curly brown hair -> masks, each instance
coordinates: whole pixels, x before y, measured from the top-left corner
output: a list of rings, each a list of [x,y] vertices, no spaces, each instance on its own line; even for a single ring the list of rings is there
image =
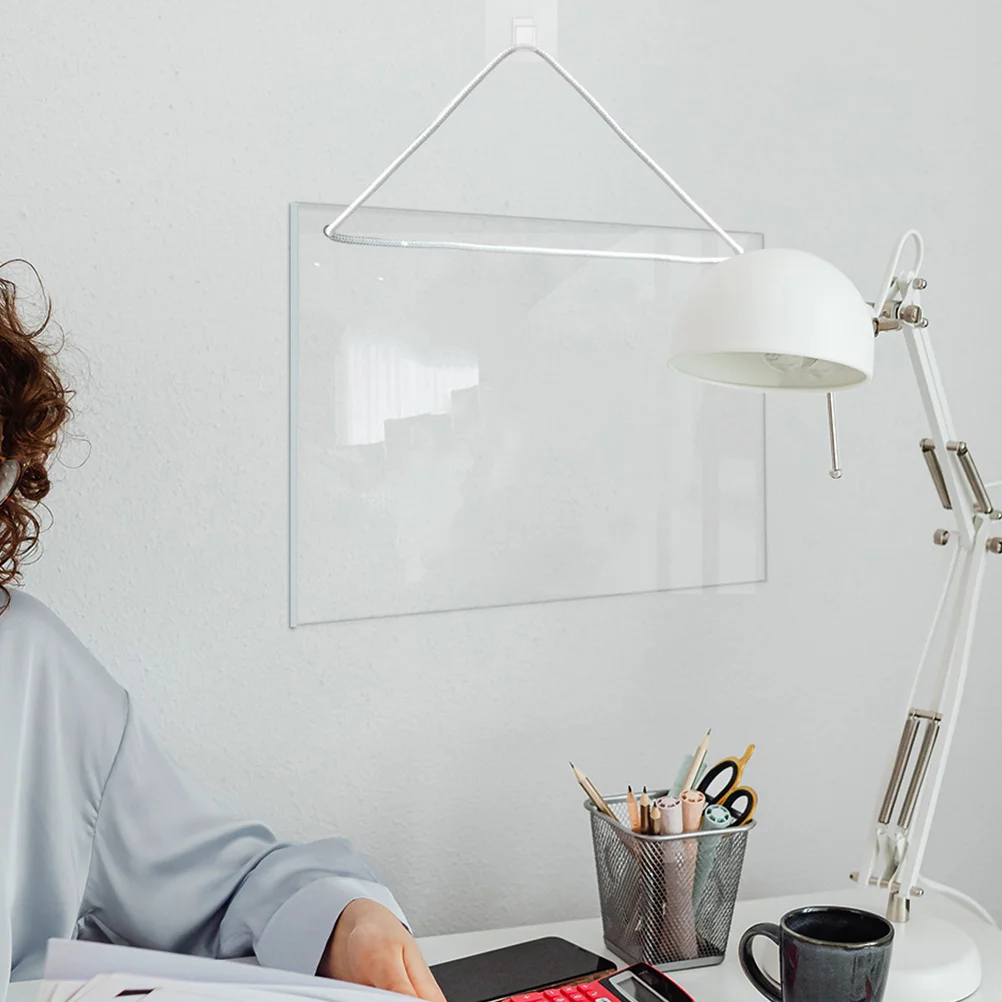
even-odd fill
[[[38,547],[41,526],[36,509],[51,489],[46,465],[59,442],[60,433],[70,413],[70,392],[64,387],[55,365],[55,358],[61,346],[50,347],[43,336],[51,321],[51,302],[44,294],[44,313],[39,323],[30,326],[23,318],[18,289],[12,281],[0,274],[0,456],[20,462],[20,475],[9,497],[0,506],[0,614],[9,606],[8,585],[20,583],[21,562]],[[15,263],[25,264],[38,279],[38,274],[30,264],[17,260],[0,264],[0,271]]]

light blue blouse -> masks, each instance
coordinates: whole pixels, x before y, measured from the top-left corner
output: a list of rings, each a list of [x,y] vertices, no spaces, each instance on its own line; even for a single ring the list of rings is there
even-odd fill
[[[39,976],[49,937],[77,937],[216,957],[257,956],[261,964],[313,974],[340,911],[354,898],[370,898],[387,906],[403,920],[398,904],[348,842],[334,837],[300,847],[279,843],[265,825],[231,820],[171,761],[131,708],[129,698],[56,616],[24,592],[12,591],[10,607],[0,617],[0,999],[5,995],[7,970],[15,981]]]

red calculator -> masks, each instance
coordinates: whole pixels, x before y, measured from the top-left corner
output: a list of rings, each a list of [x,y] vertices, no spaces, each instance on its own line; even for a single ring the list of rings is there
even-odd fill
[[[504,1002],[694,1002],[691,996],[663,973],[644,963],[639,963],[600,980],[587,982],[536,992],[512,996]]]

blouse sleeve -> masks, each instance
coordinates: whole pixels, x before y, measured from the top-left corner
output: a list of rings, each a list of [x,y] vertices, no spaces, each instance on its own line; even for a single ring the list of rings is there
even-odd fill
[[[383,904],[405,922],[399,905],[348,841],[335,837],[303,845],[283,844],[262,824],[236,821],[224,815],[198,786],[184,775],[130,709],[121,743],[104,791],[97,818],[92,859],[83,904],[79,929],[96,928],[112,942],[207,956],[232,957],[255,955],[263,965],[314,975],[340,911],[352,900],[366,898]]]

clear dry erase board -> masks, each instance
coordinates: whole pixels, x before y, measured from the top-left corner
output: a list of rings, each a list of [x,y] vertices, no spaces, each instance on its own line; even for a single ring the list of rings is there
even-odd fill
[[[334,244],[321,233],[342,206],[295,203],[291,210],[291,620],[293,625],[671,590],[750,584],[765,578],[764,396],[702,385],[669,371],[666,360],[669,327],[683,295],[705,266],[639,261]],[[348,220],[345,231],[405,238],[719,256],[727,252],[715,234],[705,230],[365,208]],[[749,249],[762,246],[760,234],[734,234]]]

